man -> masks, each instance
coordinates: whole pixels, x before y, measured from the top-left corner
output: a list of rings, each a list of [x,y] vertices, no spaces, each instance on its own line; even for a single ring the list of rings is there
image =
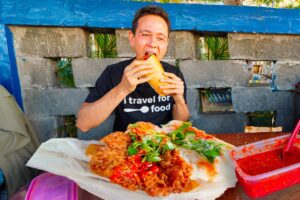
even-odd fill
[[[144,121],[151,122],[157,125],[163,124],[173,119],[187,121],[189,117],[189,112],[185,98],[185,85],[183,76],[179,69],[164,62],[161,62],[165,71],[165,78],[160,81],[168,84],[164,86],[160,86],[166,96],[159,96],[151,87],[147,82],[151,79],[144,76],[154,71],[152,68],[144,59],[147,54],[155,54],[160,61],[166,53],[168,44],[170,29],[170,24],[167,13],[161,7],[151,6],[146,6],[137,12],[132,23],[132,29],[129,33],[129,39],[130,45],[135,52],[136,58],[132,59],[108,66],[104,71],[97,81],[95,88],[91,91],[86,100],[81,107],[78,114],[77,126],[80,130],[85,132],[101,124],[115,109],[115,114],[114,131],[125,131],[129,123],[134,123],[138,121]]]

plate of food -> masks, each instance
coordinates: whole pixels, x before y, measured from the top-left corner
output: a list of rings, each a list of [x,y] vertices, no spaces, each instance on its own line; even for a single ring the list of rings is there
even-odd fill
[[[55,138],[43,143],[29,161],[27,166],[43,170],[59,175],[67,177],[75,182],[84,189],[103,199],[178,199],[214,199],[220,196],[228,187],[234,187],[237,180],[235,176],[234,167],[229,155],[234,146],[216,138],[192,126],[192,123],[173,120],[166,124],[159,127],[148,122],[139,122],[129,125],[125,132],[113,132],[98,141],[82,141],[70,138]]]

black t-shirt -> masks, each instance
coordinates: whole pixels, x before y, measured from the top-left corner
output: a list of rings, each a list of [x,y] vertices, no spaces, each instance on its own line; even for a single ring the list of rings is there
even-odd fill
[[[143,121],[150,122],[157,125],[165,124],[166,123],[173,119],[172,116],[172,110],[174,103],[174,99],[170,96],[159,96],[152,88],[148,83],[145,83],[137,85],[136,90],[131,93],[117,106],[115,110],[115,114],[114,131],[125,131],[128,125],[128,124],[137,122],[138,121]],[[85,102],[90,103],[96,101],[102,97],[113,88],[119,84],[122,78],[125,67],[129,65],[134,59],[124,61],[111,65],[109,65],[103,72],[96,82],[95,88],[91,90],[91,91],[85,101]],[[161,62],[165,71],[173,73],[184,81],[183,75],[180,70],[176,67],[164,62]],[[186,99],[186,88],[185,86],[184,97]],[[186,86],[185,81],[184,84]]]

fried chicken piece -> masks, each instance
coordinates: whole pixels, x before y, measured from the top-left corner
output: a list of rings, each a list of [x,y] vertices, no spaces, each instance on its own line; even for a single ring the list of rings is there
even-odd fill
[[[114,168],[114,172],[112,176],[110,177],[111,181],[120,185],[123,187],[127,188],[127,189],[135,191],[135,190],[139,189],[140,183],[140,179],[132,169],[133,166],[128,164],[127,162],[123,162],[123,163],[119,165]]]
[[[158,173],[160,174],[148,174],[144,177],[142,178],[143,186],[142,184],[142,189],[150,195],[153,196],[166,196],[169,194],[169,190],[165,180],[167,180],[167,176],[163,173]]]
[[[161,166],[164,172],[167,177],[166,183],[169,189],[169,192],[178,193],[183,191],[183,190],[189,182],[190,180],[190,176],[192,175],[192,171],[193,169],[191,165],[187,163],[184,159],[180,157],[179,152],[178,150],[171,150],[173,151],[168,151],[163,155],[162,156],[162,161],[160,162],[160,166]]]
[[[101,141],[107,144],[108,147],[112,149],[118,150],[122,150],[127,149],[131,141],[131,139],[129,135],[122,132],[114,132],[106,136],[99,141]]]
[[[114,167],[119,165],[124,162],[127,152],[128,151],[121,150],[111,149],[108,147],[103,147],[99,149],[99,151],[94,155],[93,155],[90,161],[90,167],[93,172],[101,176],[103,176],[109,178],[112,174],[112,170]]]
[[[134,124],[130,124],[128,125],[126,133],[128,133],[130,132],[137,135],[137,136],[141,136],[140,137],[146,134],[150,134],[156,132],[161,132],[161,129],[157,126],[149,122],[147,122],[139,121]]]
[[[100,140],[106,144],[106,146],[103,146],[97,147],[97,152],[93,155],[92,156],[89,164],[92,171],[97,174],[101,176],[107,177],[109,178],[112,174],[113,173],[112,169],[116,166],[117,166],[124,162],[124,161],[127,156],[127,148],[129,145],[131,140],[129,136],[126,134],[122,132],[114,132],[104,137],[104,138]]]

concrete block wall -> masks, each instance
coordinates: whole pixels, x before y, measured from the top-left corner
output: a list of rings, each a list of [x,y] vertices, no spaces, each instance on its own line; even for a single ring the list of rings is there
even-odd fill
[[[283,131],[292,131],[294,119],[293,116],[293,112],[296,108],[292,106],[293,104],[293,94],[290,90],[294,89],[296,83],[300,82],[300,58],[299,54],[300,50],[300,35],[282,35],[260,34],[248,34],[232,33],[228,34],[229,44],[229,48],[231,59],[244,60],[251,60],[274,61],[275,63],[274,83],[273,88],[269,87],[250,88],[248,87],[239,87],[233,88],[232,94],[233,96],[233,104],[235,112],[242,112],[265,111],[270,110],[277,111],[277,115],[276,124],[279,126],[283,126]]]
[[[179,59],[179,66],[185,77],[187,85],[187,99],[191,114],[191,121],[199,128],[211,133],[243,132],[247,121],[246,112],[275,110],[278,112],[277,125],[283,126],[285,131],[290,131],[292,127],[292,95],[288,90],[292,89],[294,84],[300,81],[299,73],[300,63],[298,52],[300,47],[299,40],[300,36],[241,34],[228,34],[231,59],[224,61],[203,61],[197,60],[198,54],[197,42],[199,38],[198,34],[185,31],[177,31],[170,34],[168,53],[164,60],[175,65],[175,60]],[[57,136],[58,116],[77,114],[80,106],[89,92],[89,88],[94,87],[95,82],[106,66],[134,56],[134,52],[130,48],[128,40],[128,30],[116,30],[118,58],[93,59],[88,57],[88,31],[80,28],[28,27],[11,26],[14,38],[14,44],[18,69],[22,91],[25,112],[29,117],[42,142]],[[200,102],[198,88],[218,88],[231,87],[234,113],[199,113]],[[269,87],[249,88],[247,82],[251,74],[245,67],[246,60],[276,60],[276,75],[275,84],[279,91],[274,91]],[[72,58],[72,67],[76,88],[61,88],[57,81],[55,73],[57,60],[62,57]],[[87,133],[78,133],[79,139],[96,139],[110,132],[112,128],[114,116],[112,115],[103,124]]]
[[[58,120],[58,116],[73,115],[77,113],[80,105],[84,100],[88,93],[88,88],[61,88],[56,77],[57,60],[64,57],[70,58],[87,57],[88,45],[87,32],[79,28],[66,28],[44,27],[32,27],[10,26],[14,39],[14,45],[18,70],[22,92],[24,110],[31,122],[41,142],[57,136],[57,129],[59,125]]]

